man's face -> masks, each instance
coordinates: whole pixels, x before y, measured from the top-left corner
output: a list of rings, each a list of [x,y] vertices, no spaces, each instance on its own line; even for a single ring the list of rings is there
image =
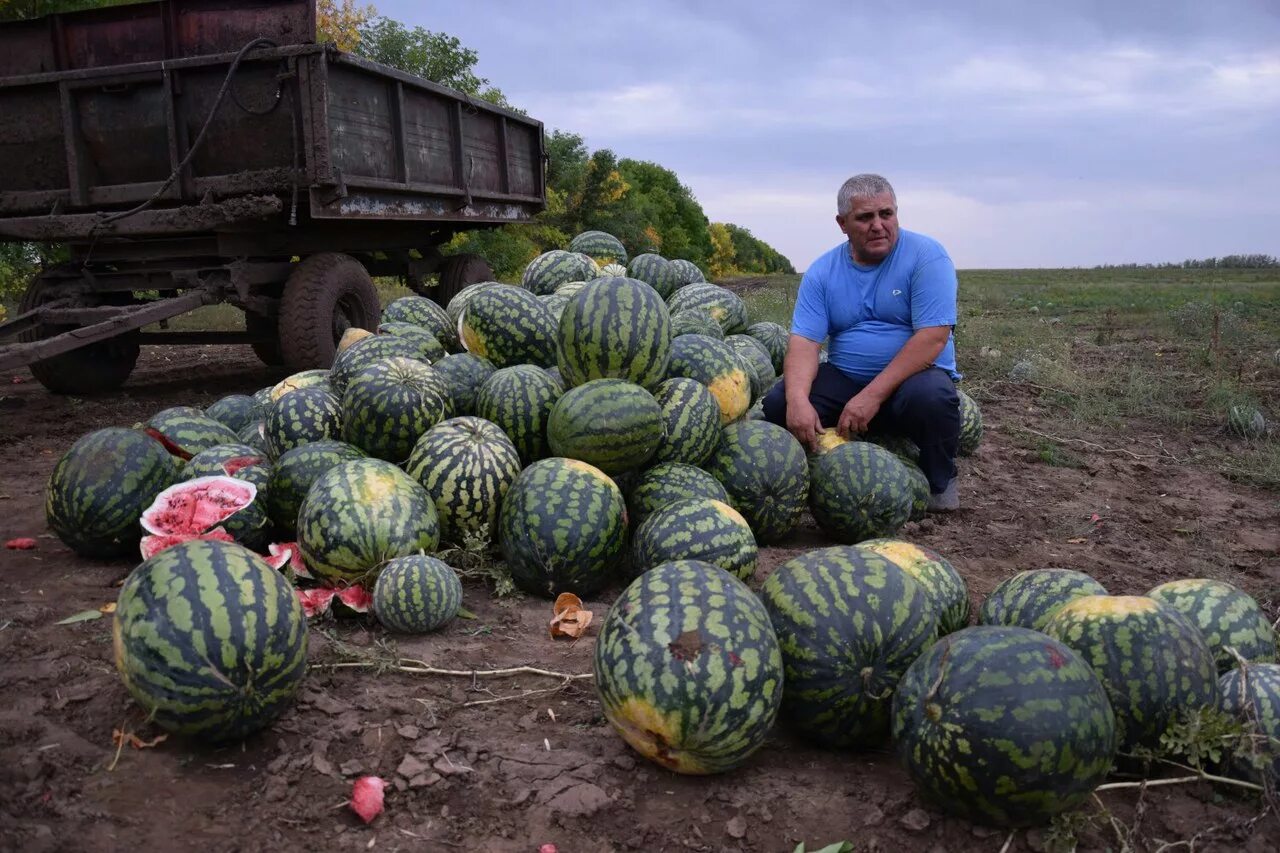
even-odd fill
[[[836,220],[841,229],[847,236],[853,249],[854,259],[859,263],[869,265],[878,263],[888,256],[896,244],[899,231],[894,196],[888,192],[873,197],[852,199],[852,209],[844,216],[837,215]]]

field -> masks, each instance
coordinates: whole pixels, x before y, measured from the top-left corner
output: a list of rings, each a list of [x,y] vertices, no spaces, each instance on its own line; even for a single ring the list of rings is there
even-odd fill
[[[224,394],[250,392],[280,378],[244,347],[147,350],[123,394],[83,400],[52,397],[24,372],[0,377],[0,538],[38,536],[36,551],[3,551],[5,592],[0,602],[0,848],[29,851],[146,849],[533,850],[548,842],[565,851],[626,850],[788,851],[850,840],[856,850],[1144,850],[1274,850],[1280,822],[1254,795],[1204,782],[1102,791],[1082,812],[1042,829],[1006,834],[947,817],[920,798],[890,752],[840,754],[813,748],[780,727],[745,767],[720,778],[681,778],[638,759],[605,724],[589,679],[592,636],[571,643],[548,638],[549,602],[495,596],[483,580],[468,580],[464,605],[475,614],[430,637],[392,640],[374,625],[342,620],[313,626],[310,673],[299,700],[270,730],[232,748],[204,749],[170,739],[143,750],[113,742],[113,730],[155,737],[113,672],[109,618],[58,625],[65,617],[112,602],[130,564],[82,561],[45,532],[43,485],[57,457],[80,435],[99,426],[133,424],[166,405],[207,405]],[[1089,571],[1114,593],[1139,593],[1174,577],[1229,579],[1255,596],[1273,620],[1280,617],[1280,436],[1240,439],[1225,430],[1231,405],[1253,405],[1280,422],[1280,275],[1277,271],[1029,270],[963,272],[957,346],[964,387],[982,406],[987,436],[976,454],[961,461],[961,512],[908,524],[901,536],[942,551],[964,575],[975,607],[1000,580],[1021,569],[1058,566]],[[748,299],[753,319],[787,321],[797,278],[775,277],[730,282]],[[386,813],[366,827],[343,807],[353,776],[375,772],[390,782]],[[827,543],[809,522],[781,547],[764,549],[756,581],[795,553]],[[532,665],[565,677],[424,674],[405,660],[458,672]],[[617,589],[586,605],[601,619]]]

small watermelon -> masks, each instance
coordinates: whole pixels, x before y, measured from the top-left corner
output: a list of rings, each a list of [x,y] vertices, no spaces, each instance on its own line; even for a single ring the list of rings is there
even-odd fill
[[[618,238],[606,232],[597,230],[589,230],[576,235],[570,242],[568,248],[570,252],[586,254],[602,266],[610,263],[625,265],[628,259],[626,249]]]
[[[692,379],[678,377],[664,381],[655,389],[654,398],[661,408],[664,422],[664,431],[652,458],[653,463],[678,462],[696,466],[704,464],[716,450],[721,440],[721,412],[718,402],[707,387]]]
[[[783,364],[789,340],[789,333],[784,327],[776,323],[766,321],[749,325],[745,332],[762,344],[769,354],[776,374],[780,376],[783,370]]]
[[[972,455],[976,450],[981,442],[983,434],[983,421],[980,409],[975,401],[962,390],[957,389],[960,402],[961,428],[959,451],[961,455]]]
[[[646,253],[634,257],[627,265],[627,276],[649,284],[664,300],[676,290],[678,276],[668,260],[656,254]]]
[[[558,285],[571,281],[583,281],[593,278],[596,270],[593,262],[578,255],[576,251],[552,250],[536,257],[525,267],[520,287],[537,295],[543,295],[553,293]]]
[[[252,397],[245,395],[229,395],[218,400],[203,411],[205,415],[221,423],[238,434],[256,420],[255,414],[256,404]]]
[[[340,398],[345,391],[348,383],[355,374],[374,362],[393,357],[410,358],[428,363],[432,360],[420,345],[406,338],[390,335],[375,335],[360,340],[347,349],[338,354],[329,372],[329,382],[334,395]]]
[[[708,470],[719,479],[728,493],[730,504],[747,518],[758,542],[766,544],[776,542],[788,534],[797,523],[804,509],[809,487],[809,470],[804,451],[799,443],[786,429],[768,422],[745,421],[729,425],[724,429],[719,447],[708,463]]]
[[[825,533],[840,542],[854,543],[873,538],[893,536],[911,516],[915,487],[905,465],[889,451],[868,442],[851,441],[812,459],[809,504],[815,520]]]
[[[1258,783],[1270,784],[1272,791],[1280,782],[1280,664],[1262,663],[1233,669],[1221,676],[1218,683],[1221,710],[1242,723],[1251,735],[1247,754],[1234,756],[1229,768]]]
[[[747,329],[748,312],[745,304],[739,296],[725,288],[712,284],[705,283],[691,285],[681,288],[670,295],[667,302],[671,314],[686,310],[695,309],[704,310],[712,316],[726,335],[743,332]]]
[[[428,329],[411,323],[393,322],[383,322],[376,328],[379,335],[398,337],[408,341],[415,345],[421,351],[421,355],[416,357],[432,364],[447,355],[447,349],[434,333]]]
[[[342,426],[341,401],[328,391],[318,387],[309,387],[292,391],[274,402],[267,414],[264,430],[269,456],[277,458],[286,451],[311,442],[341,438]]]
[[[626,278],[602,278],[592,282],[570,299],[559,322],[556,363],[567,386],[578,386],[594,379],[609,378],[621,379],[649,388],[654,387],[665,378],[670,360],[671,338],[670,321],[665,304],[659,295],[646,283]]]
[[[746,368],[731,347],[723,342],[701,335],[678,335],[672,341],[669,378],[681,377],[693,379],[705,385],[716,399],[721,409],[721,424],[728,424],[741,418],[751,405],[751,378]]]
[[[547,425],[552,409],[563,392],[562,387],[544,371],[532,365],[520,365],[498,370],[478,389],[475,410],[478,416],[499,426],[512,441],[525,465],[546,457],[549,453],[546,435]]]
[[[430,366],[414,359],[390,358],[371,363],[353,376],[343,395],[341,406],[342,438],[369,455],[399,464],[406,460],[420,437],[429,429],[451,415],[451,402],[447,381]]]
[[[637,529],[633,539],[631,565],[633,574],[640,574],[660,564],[676,560],[697,560],[714,565],[745,581],[753,576],[757,564],[758,550],[752,531],[741,514],[722,501],[704,498],[693,498],[674,502],[653,512]]]
[[[711,474],[691,465],[679,463],[660,463],[643,472],[634,487],[628,491],[628,508],[631,525],[638,527],[651,514],[676,502],[696,498],[708,498],[727,503],[729,498],[722,484]]]
[[[455,352],[461,347],[457,339],[456,322],[450,318],[446,310],[434,301],[425,297],[415,295],[402,297],[392,301],[383,310],[380,323],[408,323],[424,328],[451,352]]]
[[[486,359],[499,368],[522,364],[531,364],[543,367],[554,365],[557,323],[551,312],[537,296],[521,288],[505,285],[500,285],[480,290],[468,301],[459,321],[459,337],[466,351]]]
[[[701,269],[691,261],[683,259],[672,259],[670,263],[675,274],[677,289],[690,284],[705,282],[705,277]]]
[[[1005,579],[986,597],[979,611],[979,624],[1014,626],[1040,631],[1057,610],[1074,599],[1086,596],[1107,595],[1107,590],[1097,581],[1085,573],[1064,569],[1042,569],[1021,572]]]
[[[664,422],[662,410],[652,395],[638,385],[618,379],[595,379],[567,391],[554,405],[547,422],[547,439],[551,452],[557,456],[581,460],[601,469],[608,475],[643,467],[653,454],[662,438]]]
[[[299,509],[311,486],[320,476],[343,462],[365,458],[365,454],[358,448],[337,440],[324,440],[298,446],[281,454],[273,466],[268,487],[267,514],[274,525],[291,538],[295,534]]]
[[[1276,636],[1271,624],[1255,600],[1242,590],[1226,582],[1207,579],[1185,579],[1164,583],[1150,590],[1147,595],[1174,607],[1199,628],[1214,655],[1219,674],[1239,666],[1237,654],[1249,662],[1273,664],[1276,660]]]
[[[487,360],[471,354],[463,352],[449,355],[432,365],[433,369],[444,379],[448,388],[452,404],[451,409],[455,416],[470,415],[475,413],[476,400],[479,388],[495,371],[495,367]]]
[[[860,542],[856,547],[880,555],[912,576],[924,589],[933,603],[938,616],[938,631],[941,636],[960,630],[968,625],[970,609],[967,587],[960,573],[939,553],[924,546],[901,540],[882,538]]]
[[[461,584],[454,570],[439,559],[423,555],[410,555],[389,560],[379,574],[372,593],[372,609],[380,624],[392,631],[402,633],[425,633],[437,630],[452,620],[460,610],[463,592]]]

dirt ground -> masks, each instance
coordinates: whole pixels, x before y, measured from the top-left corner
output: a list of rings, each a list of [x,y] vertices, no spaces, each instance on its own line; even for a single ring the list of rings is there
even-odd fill
[[[45,530],[43,485],[58,456],[83,432],[109,425],[129,425],[170,404],[206,405],[226,393],[252,391],[279,378],[243,348],[148,349],[123,395],[79,401],[51,396],[23,371],[0,380],[0,538],[38,536],[36,551],[0,551],[0,848],[11,850],[424,850],[533,851],[550,842],[560,851],[667,850],[789,851],[848,839],[861,851],[1045,850],[1044,830],[1007,834],[946,817],[919,797],[891,753],[838,753],[812,748],[780,728],[744,768],[717,778],[681,778],[637,758],[604,722],[588,679],[567,684],[536,677],[472,680],[350,668],[309,673],[297,703],[268,730],[235,747],[212,750],[170,739],[151,749],[114,748],[111,732],[119,727],[151,737],[112,668],[109,618],[58,626],[63,617],[113,601],[129,562],[98,563],[77,558]],[[1233,484],[1218,474],[1177,462],[1194,443],[1228,440],[1216,435],[1161,435],[1138,424],[1119,436],[1080,435],[1049,421],[1026,388],[1009,385],[983,404],[988,434],[978,453],[962,462],[962,512],[907,525],[901,536],[938,549],[962,571],[976,606],[1000,580],[1021,569],[1060,566],[1089,571],[1115,593],[1140,593],[1169,578],[1207,576],[1231,580],[1258,597],[1273,618],[1280,614],[1280,506],[1276,495]],[[1117,825],[1144,850],[1195,839],[1194,849],[1265,851],[1280,848],[1280,820],[1230,792],[1197,783],[1149,789],[1108,791],[1100,796],[1116,823],[1102,816],[1083,827],[1081,849],[1119,849]],[[394,640],[400,655],[440,667],[485,669],[529,664],[565,673],[589,673],[591,641],[552,641],[545,630],[551,609],[545,601],[499,602],[475,583],[465,593],[476,620],[459,619],[437,636]],[[1074,444],[1086,468],[1048,467],[1009,438],[1013,424],[1105,445],[1105,451]],[[311,656],[315,663],[337,660],[336,640],[374,652],[387,637],[374,625],[350,621],[313,626]],[[389,780],[386,813],[366,827],[344,806],[354,777],[370,772]],[[764,550],[760,577],[797,551],[824,544],[810,524],[783,547]],[[590,606],[602,619],[615,590]]]

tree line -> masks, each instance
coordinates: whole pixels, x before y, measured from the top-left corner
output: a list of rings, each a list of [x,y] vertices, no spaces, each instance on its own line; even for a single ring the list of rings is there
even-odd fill
[[[1188,259],[1180,262],[1111,264],[1097,265],[1094,269],[1266,269],[1280,268],[1280,259],[1266,254],[1234,254],[1221,257],[1213,257],[1201,259]]]

